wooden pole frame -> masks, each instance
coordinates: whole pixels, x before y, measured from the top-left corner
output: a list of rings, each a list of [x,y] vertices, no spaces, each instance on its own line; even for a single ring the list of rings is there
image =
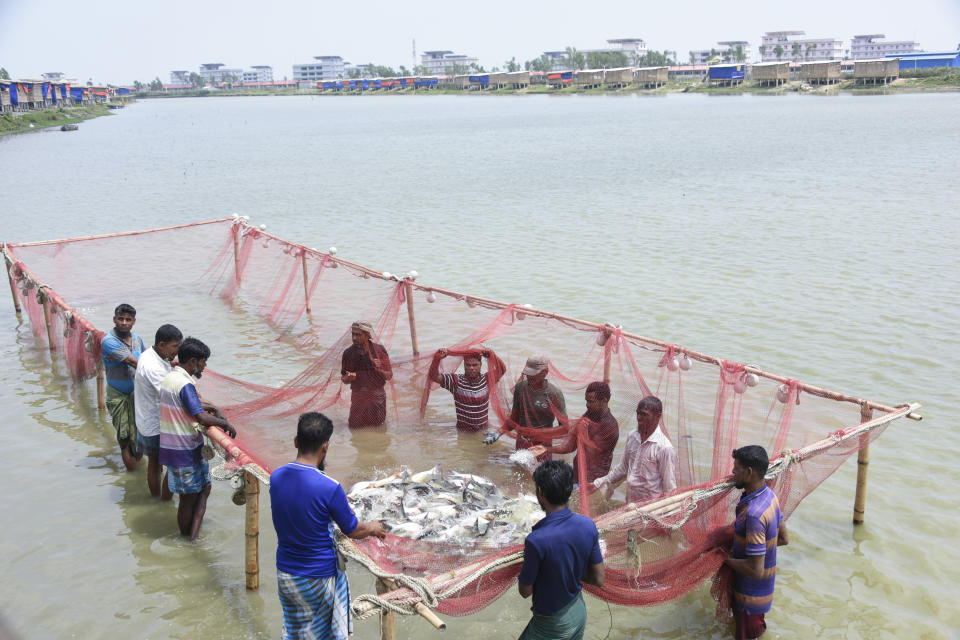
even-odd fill
[[[232,230],[233,236],[234,261],[235,269],[235,280],[238,284],[241,278],[240,273],[240,257],[239,253],[240,249],[239,244],[239,224],[234,226]]]
[[[43,313],[45,322],[49,348],[50,351],[55,351],[55,344],[53,334],[52,316],[51,311],[49,297],[46,293],[42,293],[43,297]],[[43,288],[49,288],[47,287],[38,287],[38,293],[41,293]]]
[[[97,385],[97,406],[98,410],[103,411],[106,409],[105,397],[106,391],[105,368],[101,358],[97,363],[96,383]]]
[[[10,272],[13,263],[7,255],[4,246],[4,260],[6,269],[15,311],[19,315],[22,310],[17,291],[13,278]]]
[[[413,356],[416,358],[420,355],[414,310],[413,291],[413,280],[408,277],[404,281],[406,301]]]
[[[243,473],[245,501],[245,558],[246,590],[255,590],[259,589],[259,502],[260,486],[259,479],[251,472],[244,470]]]
[[[301,252],[301,259],[303,279],[305,306],[306,313],[310,314],[312,313],[311,306],[309,284],[308,268],[306,258],[307,254],[305,250]]]
[[[380,620],[381,622],[380,635],[381,640],[395,640],[396,634],[396,616],[392,611],[386,610],[382,610]],[[375,584],[378,595],[396,590],[397,586],[394,581],[384,578],[377,578]]]
[[[864,524],[868,477],[868,473],[870,461],[870,448],[869,441],[866,434],[861,437],[861,447],[858,453],[857,464],[857,472],[856,489],[853,513],[853,525]],[[866,403],[861,408],[861,423],[871,421],[873,416],[873,411]]]

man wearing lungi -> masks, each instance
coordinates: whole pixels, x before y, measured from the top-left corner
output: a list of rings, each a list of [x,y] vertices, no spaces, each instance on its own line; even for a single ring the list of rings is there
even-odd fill
[[[312,412],[300,416],[294,441],[297,452],[296,460],[274,470],[270,477],[270,492],[272,516],[278,542],[276,557],[279,595],[283,616],[282,639],[316,639],[343,640],[352,632],[349,587],[345,570],[338,565],[334,540],[334,523],[350,538],[361,539],[372,535],[382,539],[386,535],[380,522],[359,522],[349,505],[342,485],[322,472],[333,429],[333,423],[323,414]]]
[[[590,518],[572,512],[566,507],[573,488],[574,476],[572,466],[560,460],[551,460],[541,464],[533,473],[537,499],[547,516],[534,525],[525,542],[523,563],[518,579],[519,594],[525,598],[533,595],[532,618],[520,636],[520,640],[579,640],[583,638],[587,618],[585,604],[582,597],[582,582],[603,588],[605,571],[596,525]]]
[[[351,326],[352,345],[345,350],[342,357],[341,381],[345,384],[349,384],[351,388],[351,403],[348,424],[350,428],[377,426],[382,425],[386,418],[386,394],[384,388],[393,375],[390,361],[386,350],[383,346],[372,341],[372,324],[359,320]]]
[[[106,395],[106,406],[111,417],[124,464],[129,471],[135,471],[142,454],[138,446],[134,404],[134,379],[139,357],[146,347],[140,336],[132,331],[136,318],[136,311],[134,307],[125,303],[117,306],[113,316],[114,327],[110,332],[104,335],[101,341],[101,351],[107,384]]]

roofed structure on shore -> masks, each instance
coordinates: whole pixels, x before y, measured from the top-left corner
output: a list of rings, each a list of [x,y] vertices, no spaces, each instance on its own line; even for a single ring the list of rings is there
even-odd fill
[[[836,60],[832,61],[807,62],[801,64],[800,74],[801,80],[811,84],[833,84],[839,82],[841,78],[841,61]]]
[[[777,62],[757,63],[752,66],[752,79],[760,86],[779,86],[789,81],[790,75],[790,62],[782,61],[784,62]]]
[[[657,88],[666,84],[669,78],[669,67],[665,66],[653,66],[651,67],[641,67],[636,70],[636,81],[638,85],[644,88]]]
[[[633,83],[634,79],[634,69],[629,67],[606,69],[604,72],[604,82],[607,87],[616,88],[621,88],[626,87]]]
[[[579,87],[587,89],[600,87],[604,81],[604,69],[587,69],[585,70],[579,70],[576,74],[576,82]]]
[[[898,78],[900,67],[898,58],[881,58],[883,59],[865,60],[856,60],[854,67],[854,78],[856,84],[886,84]]]

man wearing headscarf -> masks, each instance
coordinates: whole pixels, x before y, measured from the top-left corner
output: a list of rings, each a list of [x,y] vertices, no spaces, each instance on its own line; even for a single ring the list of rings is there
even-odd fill
[[[386,394],[384,389],[386,382],[392,378],[392,368],[386,349],[381,345],[373,342],[371,338],[373,329],[369,322],[357,321],[352,324],[351,331],[352,345],[345,350],[342,357],[341,381],[345,384],[349,384],[351,388],[351,404],[348,423],[350,428],[356,428],[382,425],[386,417]]]

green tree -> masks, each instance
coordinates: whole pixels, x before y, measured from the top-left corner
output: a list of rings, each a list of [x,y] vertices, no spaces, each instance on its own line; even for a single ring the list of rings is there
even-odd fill
[[[204,87],[206,83],[205,79],[199,74],[195,72],[191,72],[188,77],[189,82],[193,88],[200,89]]]
[[[624,67],[628,65],[628,58],[626,53],[621,52],[590,52],[585,55],[587,68],[609,68]]]
[[[795,60],[795,58],[799,57],[802,49],[802,45],[798,42],[793,42],[791,49],[792,56]]]
[[[451,64],[453,65],[446,66],[444,71],[446,75],[464,75],[468,74],[471,70],[469,66],[456,63]]]
[[[135,80],[133,84],[135,91],[138,92],[143,91],[145,87],[144,83],[140,82],[139,80]]]
[[[569,46],[565,49],[566,53],[564,59],[564,64],[570,69],[581,69],[585,68],[586,62],[585,55],[577,51],[575,47]]]
[[[421,76],[428,75],[428,70],[426,66],[422,65],[415,65],[413,71],[414,75]]]
[[[741,63],[746,62],[746,56],[744,51],[743,46],[738,44],[735,49],[734,54],[736,62]]]
[[[410,76],[411,74],[409,70],[403,65],[400,65],[398,69],[399,74],[402,76]]]
[[[163,84],[159,77],[155,77],[155,79],[149,83],[149,87],[151,91],[163,91]]]
[[[689,51],[689,63],[693,66],[696,62],[697,57],[696,55],[693,51]]]
[[[761,55],[762,58],[765,55],[766,51],[766,47],[765,45],[761,45],[759,48],[759,52]]]
[[[1,67],[0,68],[0,79],[3,79],[10,80],[11,78],[9,74],[5,68]]]
[[[507,72],[516,72],[520,70],[520,65],[513,56],[510,60],[504,63],[504,67]]]
[[[525,62],[525,68],[529,71],[533,71],[548,72],[552,70],[554,61],[547,55],[543,54],[538,58]]]
[[[775,47],[774,51],[777,57],[778,61],[781,60],[784,53],[784,48],[780,45],[779,44]]]

